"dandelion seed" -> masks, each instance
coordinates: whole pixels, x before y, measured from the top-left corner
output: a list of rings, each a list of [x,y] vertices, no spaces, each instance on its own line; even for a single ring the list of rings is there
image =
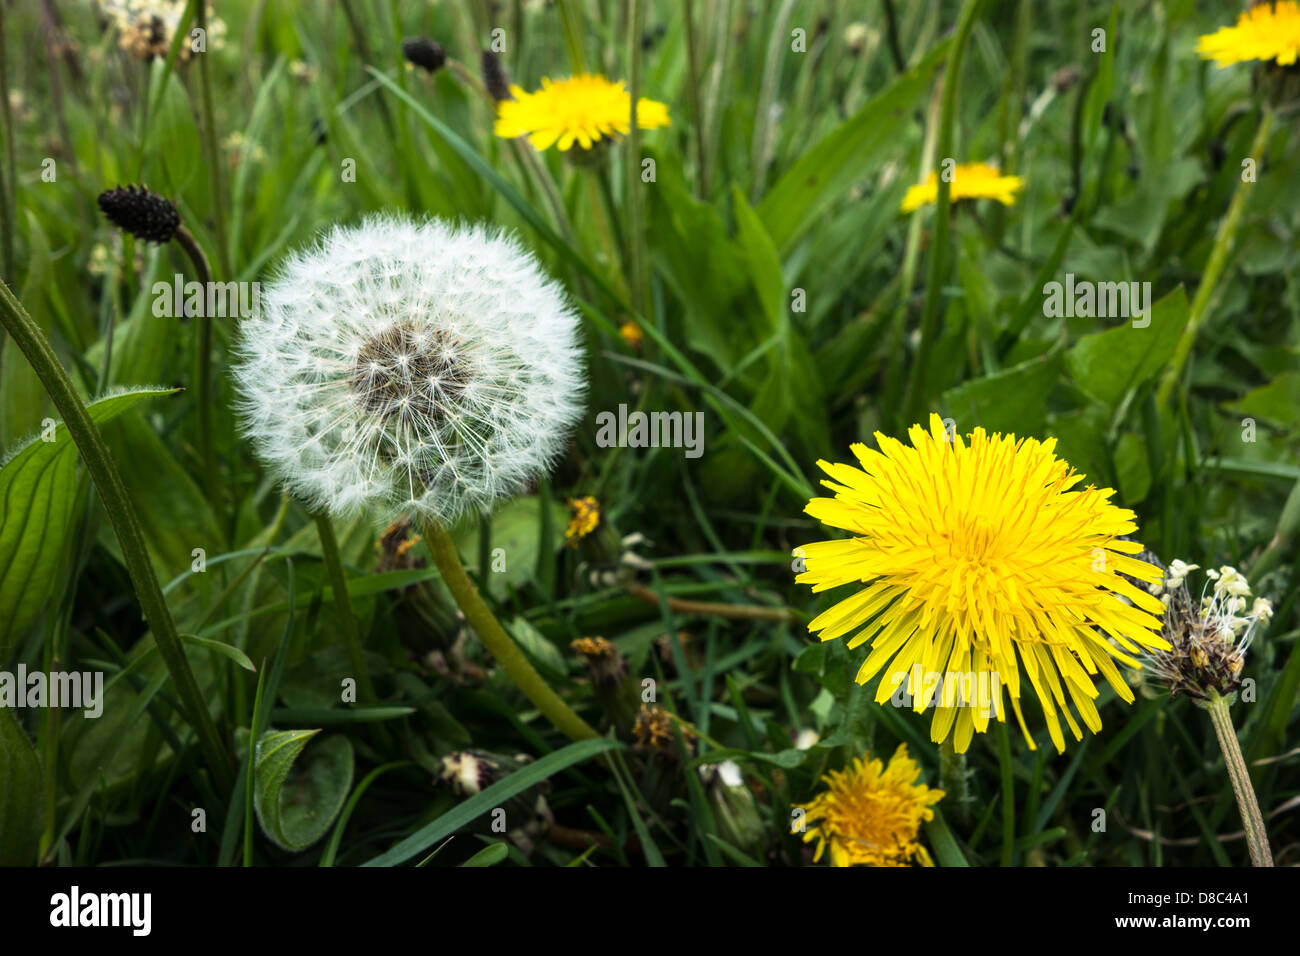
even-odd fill
[[[542,79],[542,89],[530,94],[516,85],[508,88],[514,99],[499,99],[495,132],[498,137],[511,138],[527,135],[535,149],[544,150],[555,144],[562,151],[568,151],[576,143],[585,151],[603,138],[628,134],[631,109],[630,96],[623,82],[614,83],[598,75],[582,74],[571,78],[558,80]],[[654,129],[670,125],[668,106],[642,97],[637,104],[637,123],[639,129]]]
[[[576,316],[559,287],[514,240],[485,229],[379,216],[325,233],[315,248],[293,255],[261,297],[261,314],[243,323],[235,374],[240,394],[239,408],[246,430],[269,469],[314,509],[342,515],[372,508],[388,519],[399,513],[445,525],[467,511],[487,509],[496,498],[516,493],[550,467],[579,416],[584,383]]]
[[[1120,573],[1145,581],[1159,580],[1161,569],[1133,557],[1142,545],[1120,537],[1136,530],[1133,512],[1112,505],[1112,489],[1071,490],[1084,479],[1054,455],[1055,440],[1020,439],[975,428],[968,444],[958,434],[949,440],[939,416],[931,415],[929,433],[918,424],[909,430],[912,448],[877,432],[878,452],[858,443],[851,447],[862,467],[818,462],[834,481],[822,481],[836,496],[811,500],[805,511],[828,525],[850,531],[852,537],[803,545],[806,570],[796,578],[820,591],[847,584],[862,584],[860,591],[816,617],[808,627],[825,641],[851,634],[848,647],[872,646],[856,678],[862,684],[884,670],[875,699],[884,704],[904,681],[918,713],[934,704],[931,739],[939,743],[953,733],[956,752],[965,752],[975,732],[986,732],[991,710],[1005,722],[1001,698],[1005,690],[1029,746],[1034,747],[1020,707],[1026,678],[1040,702],[1054,746],[1063,751],[1062,716],[1076,739],[1083,739],[1071,705],[1094,733],[1100,729],[1095,678],[1099,672],[1121,698],[1130,703],[1134,696],[1112,659],[1137,667],[1134,655],[1144,647],[1168,647],[1160,634],[1163,603]],[[997,677],[992,708],[962,697],[940,703],[927,674]]]
[[[997,168],[985,163],[972,163],[955,165],[950,185],[950,201],[985,198],[992,199],[1008,206],[1014,205],[1017,193],[1024,188],[1024,180],[1018,176],[1003,176]],[[910,187],[900,207],[902,212],[911,212],[924,205],[937,202],[938,192],[937,174],[933,171],[924,183]]]
[[[944,791],[916,783],[921,768],[909,757],[905,743],[899,745],[886,768],[880,759],[871,760],[869,754],[856,759],[843,771],[832,771],[821,778],[828,788],[805,806],[803,842],[818,842],[813,861],[819,861],[829,847],[832,866],[859,866],[901,867],[915,863],[932,866],[930,855],[918,839],[920,824],[934,818],[932,806],[945,796]]]

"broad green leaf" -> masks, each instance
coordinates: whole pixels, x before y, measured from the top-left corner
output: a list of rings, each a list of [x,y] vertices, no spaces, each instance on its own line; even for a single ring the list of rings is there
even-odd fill
[[[595,738],[570,744],[527,765],[469,798],[400,842],[384,853],[366,862],[363,866],[392,866],[402,863],[423,852],[503,802],[574,764],[591,757],[623,747],[618,741],[606,738]]]
[[[0,707],[0,826],[0,866],[33,866],[37,861],[42,817],[41,813],[44,788],[39,757],[32,743],[17,721],[11,709]]]
[[[882,156],[899,145],[901,128],[912,122],[910,112],[915,102],[924,92],[948,52],[950,41],[940,43],[911,70],[895,79],[873,99],[800,158],[766,194],[757,211],[779,251],[784,254],[804,232],[819,222],[829,206],[843,195],[853,184],[871,176],[879,167]]]
[[[0,335],[0,449],[5,449],[39,429],[49,399],[33,368],[20,348],[12,340]],[[51,252],[48,240],[37,216],[28,208],[29,268],[18,298],[26,305],[35,323],[48,331],[47,318],[46,286],[51,280]]]
[[[354,768],[353,747],[345,736],[333,736],[322,739],[298,762],[306,747],[320,730],[267,731],[258,741],[253,780],[254,805],[259,822],[265,834],[281,848],[294,852],[304,850],[323,837],[341,808],[351,786]]]
[[[1240,415],[1261,418],[1289,427],[1294,427],[1300,417],[1300,372],[1288,371],[1279,375],[1269,383],[1246,394],[1234,407]]]
[[[486,591],[496,598],[504,597],[509,589],[521,586],[531,578],[536,567],[539,548],[538,532],[543,504],[538,496],[523,496],[509,501],[496,510],[491,516],[491,547],[504,564],[503,570],[489,570],[486,576]],[[478,562],[478,523],[472,522],[459,525],[452,534],[461,557],[468,565],[476,566]],[[567,510],[559,503],[549,502],[553,512],[553,527],[564,528],[568,520]]]
[[[1171,355],[1187,321],[1188,305],[1184,291],[1181,286],[1151,305],[1148,327],[1134,327],[1131,320],[1102,332],[1084,336],[1066,354],[1065,365],[1072,378],[1084,391],[1112,407],[1116,406],[1127,392],[1159,372]]]
[[[523,616],[517,616],[508,625],[508,631],[525,653],[545,676],[550,679],[561,679],[568,673],[563,653]]]
[[[19,450],[0,469],[0,662],[7,659],[12,641],[29,627],[54,592],[59,582],[59,568],[74,510],[76,494],[76,447],[64,424],[60,423]],[[173,393],[171,389],[139,389],[104,398],[87,406],[91,418],[99,425],[109,422],[143,399]]]
[[[943,401],[956,423],[956,431],[963,435],[980,426],[991,432],[998,431],[1028,437],[1037,437],[1044,431],[1046,398],[1059,377],[1060,354],[1039,357],[989,376],[968,381],[944,393]]]

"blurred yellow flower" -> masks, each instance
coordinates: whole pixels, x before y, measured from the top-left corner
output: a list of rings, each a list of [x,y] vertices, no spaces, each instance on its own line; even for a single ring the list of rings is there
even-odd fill
[[[1216,33],[1200,36],[1196,49],[1203,59],[1213,59],[1220,68],[1250,60],[1273,61],[1282,66],[1294,65],[1300,55],[1300,5],[1294,0],[1280,0],[1274,4],[1260,3],[1240,14],[1236,26],[1220,28]]]
[[[851,537],[802,545],[806,570],[796,578],[818,592],[846,584],[860,585],[858,592],[816,617],[808,626],[825,642],[862,628],[847,644],[851,648],[870,642],[871,649],[856,678],[861,685],[886,668],[874,699],[883,704],[905,687],[916,713],[934,706],[930,738],[939,743],[953,733],[956,752],[965,752],[975,732],[986,732],[991,715],[1005,723],[1004,689],[1031,749],[1035,746],[1021,713],[1022,669],[1041,704],[1055,747],[1065,750],[1059,715],[1064,717],[1076,739],[1083,739],[1069,702],[1094,733],[1100,729],[1094,680],[1099,671],[1120,698],[1132,703],[1133,695],[1111,658],[1135,668],[1141,649],[1170,647],[1161,634],[1164,603],[1123,576],[1160,581],[1161,569],[1133,557],[1143,546],[1120,536],[1135,532],[1134,513],[1111,504],[1112,489],[1070,490],[1085,479],[1054,454],[1055,438],[1044,442],[975,429],[967,442],[932,414],[929,432],[915,424],[909,431],[912,447],[876,432],[879,452],[859,443],[851,446],[862,468],[819,461],[835,497],[811,499],[805,511],[825,524],[850,531]]]
[[[575,142],[586,150],[602,138],[628,133],[631,109],[630,96],[622,81],[614,83],[599,75],[581,74],[572,78],[556,80],[543,78],[541,90],[531,94],[516,85],[509,88],[515,99],[502,100],[497,104],[498,116],[495,126],[495,134],[506,139],[527,135],[535,149],[544,150],[555,144],[562,151],[570,149]],[[637,103],[637,122],[640,129],[653,129],[670,125],[668,106],[642,97]]]
[[[576,545],[577,541],[591,533],[599,524],[601,515],[598,500],[592,496],[586,496],[578,499],[570,499],[569,503],[572,513],[570,522],[565,532],[565,537],[570,544]]]
[[[908,756],[906,744],[899,744],[886,769],[879,759],[869,761],[869,754],[855,760],[843,771],[832,771],[821,778],[828,788],[799,809],[805,810],[803,842],[818,841],[814,861],[819,861],[829,846],[832,866],[858,865],[900,867],[914,862],[931,867],[930,854],[917,840],[921,823],[933,819],[931,806],[943,798],[946,792],[915,783],[921,768]]]
[[[619,334],[629,347],[636,349],[640,348],[644,339],[644,333],[639,324],[633,320],[629,319],[620,325]]]
[[[1024,180],[1018,176],[1003,176],[997,168],[985,163],[970,163],[955,165],[950,185],[950,201],[954,202],[965,199],[990,198],[1009,206],[1015,204],[1016,194],[1024,187]],[[931,172],[926,182],[911,187],[906,194],[901,206],[901,212],[911,212],[923,205],[937,202],[938,181],[936,172]]]

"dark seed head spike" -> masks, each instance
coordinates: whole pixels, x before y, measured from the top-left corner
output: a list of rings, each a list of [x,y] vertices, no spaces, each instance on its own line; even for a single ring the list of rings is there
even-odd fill
[[[181,225],[180,216],[173,202],[140,186],[130,185],[105,191],[98,196],[98,204],[108,220],[118,228],[142,240],[164,244],[174,238]]]
[[[431,74],[436,72],[444,66],[446,61],[446,54],[444,50],[438,43],[426,38],[420,37],[404,39],[402,43],[403,54],[409,62]]]

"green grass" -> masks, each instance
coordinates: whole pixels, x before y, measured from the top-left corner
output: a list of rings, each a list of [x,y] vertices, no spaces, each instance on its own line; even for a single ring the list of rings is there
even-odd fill
[[[1277,611],[1246,657],[1248,688],[1232,712],[1279,863],[1296,863],[1300,755],[1292,751],[1300,665],[1295,559],[1300,518],[1300,155],[1284,86],[1249,64],[1218,70],[1195,55],[1196,37],[1230,21],[1187,2],[703,2],[664,0],[407,4],[381,0],[220,4],[225,36],[202,55],[131,59],[85,0],[55,4],[69,46],[49,48],[39,4],[4,5],[3,278],[55,353],[119,475],[145,550],[117,537],[126,520],[92,468],[39,444],[0,471],[0,670],[103,670],[105,713],[0,709],[0,862],[316,865],[802,865],[811,854],[790,832],[791,808],[816,794],[820,776],[866,751],[886,757],[903,741],[937,787],[940,756],[925,715],[879,705],[851,680],[867,650],[811,639],[805,624],[833,599],[795,583],[793,550],[828,533],[802,511],[827,461],[938,412],[965,432],[977,426],[1058,441],[1057,453],[1136,513],[1143,542],[1164,559],[1240,567]],[[458,645],[456,614],[422,543],[407,564],[380,567],[378,519],[333,522],[342,568],[331,568],[315,517],[268,479],[231,413],[230,356],[238,321],[212,320],[212,402],[200,400],[198,321],[153,315],[153,283],[195,278],[182,250],[123,238],[97,211],[97,194],[135,182],[173,200],[220,281],[269,281],[278,260],[326,226],[379,210],[488,221],[516,231],[579,305],[588,359],[587,414],[550,480],[451,533],[473,578],[537,672],[595,727],[609,710],[568,645],[584,635],[609,638],[677,720],[665,749],[649,757],[622,725],[607,743],[570,743],[519,693],[472,636]],[[1034,703],[1026,706],[1036,752],[1013,725],[977,737],[967,756],[969,803],[944,802],[922,835],[938,865],[1246,865],[1237,807],[1208,714],[1145,687],[1131,706],[1102,691],[1102,732],[1055,754]],[[477,70],[494,28],[504,29],[503,66],[526,90],[583,64],[670,106],[672,126],[623,139],[591,164],[495,137]],[[64,416],[14,337],[0,344],[0,461]],[[902,193],[945,159],[994,162],[1027,182],[1016,205],[948,200],[904,216]],[[595,415],[618,408],[704,412],[704,451],[599,448]],[[1151,282],[1151,323],[1047,316],[1043,286],[1065,279]],[[446,755],[471,748],[499,766],[489,788],[471,797],[438,780]],[[341,702],[339,679],[358,670],[339,608],[350,606],[376,699]],[[568,498],[598,497],[603,526],[576,548],[564,545]],[[402,38],[434,37],[453,62],[432,76],[404,64]],[[700,765],[737,761],[749,796],[740,815]],[[248,747],[267,732],[321,729],[301,753]],[[117,390],[179,386],[133,399],[94,403]],[[632,580],[674,602],[649,602],[625,586]],[[631,320],[645,337],[633,347],[617,331]],[[150,564],[164,610],[141,585]]]

